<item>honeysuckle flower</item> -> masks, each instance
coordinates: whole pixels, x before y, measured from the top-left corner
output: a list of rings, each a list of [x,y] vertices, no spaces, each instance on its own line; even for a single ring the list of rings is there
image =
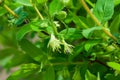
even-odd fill
[[[61,47],[60,45],[61,45],[60,39],[59,41],[57,38],[53,35],[55,34],[51,34],[51,37],[48,44],[48,47],[51,47],[53,52],[56,51],[60,51]]]
[[[63,38],[62,43],[64,47],[64,53],[70,53],[70,55],[73,51],[73,48],[74,46],[67,43],[66,43],[64,39]]]

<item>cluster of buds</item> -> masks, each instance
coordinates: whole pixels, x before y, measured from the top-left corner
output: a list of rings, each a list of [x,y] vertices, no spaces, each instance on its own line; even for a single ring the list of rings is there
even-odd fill
[[[48,44],[48,47],[51,47],[53,52],[57,51],[60,52],[62,51],[60,51],[61,49],[61,45],[65,46],[64,47],[64,53],[70,53],[70,55],[73,51],[73,46],[67,43],[66,43],[64,39],[61,41],[60,40],[56,38],[54,34],[51,34],[51,37]]]

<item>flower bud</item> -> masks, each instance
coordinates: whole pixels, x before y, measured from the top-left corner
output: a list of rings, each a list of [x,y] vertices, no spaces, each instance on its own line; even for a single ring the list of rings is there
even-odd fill
[[[61,11],[59,12],[58,12],[56,16],[58,20],[59,19],[62,20],[66,18],[67,14],[65,11]]]

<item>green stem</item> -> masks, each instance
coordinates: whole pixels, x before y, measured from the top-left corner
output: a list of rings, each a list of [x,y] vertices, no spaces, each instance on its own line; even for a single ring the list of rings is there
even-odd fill
[[[44,18],[36,6],[32,1],[33,0],[30,0],[31,3],[34,9],[35,9],[41,20],[44,20]]]
[[[101,24],[98,20],[92,13],[88,7],[84,0],[80,0],[83,6],[87,12],[91,17],[95,23],[99,26],[101,26]],[[104,33],[110,37],[115,41],[117,42],[118,41],[116,37],[113,36],[110,32],[106,30],[107,29],[103,27],[102,29]]]
[[[50,22],[54,31],[54,34],[57,35],[58,35],[57,27],[55,25],[53,19],[49,13],[48,7],[47,6],[45,2],[45,6],[46,12],[50,20]]]
[[[54,34],[57,35],[58,35],[58,32],[56,27],[52,19],[51,21],[52,27],[54,31]]]
[[[67,62],[63,62],[59,63],[50,63],[55,66],[56,65],[74,65],[83,64],[83,62],[69,62],[71,63]]]
[[[86,1],[90,6],[94,8],[94,4],[89,0],[86,0]]]
[[[3,7],[11,14],[16,17],[18,17],[18,15],[8,7],[8,6],[4,4]]]

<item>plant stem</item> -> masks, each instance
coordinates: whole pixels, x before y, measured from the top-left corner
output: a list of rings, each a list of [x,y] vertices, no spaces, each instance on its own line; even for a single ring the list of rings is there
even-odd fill
[[[95,23],[99,26],[102,24],[98,21],[98,20],[92,13],[88,7],[84,0],[80,0],[83,6],[87,12],[91,17]],[[117,42],[118,41],[116,37],[115,37],[108,31],[103,27],[102,29],[104,33],[110,37],[115,41]]]
[[[101,61],[97,59],[94,61],[108,68],[110,68],[108,65]]]
[[[17,17],[19,16],[6,5],[4,4],[3,6],[7,11],[13,15],[13,16]]]
[[[89,0],[86,0],[86,1],[90,6],[94,8],[94,4]]]
[[[94,21],[97,25],[101,25],[97,18],[94,16],[88,7],[84,0],[80,0],[82,4],[85,9],[89,14]]]
[[[44,18],[36,6],[32,1],[33,0],[30,0],[31,3],[34,9],[35,9],[41,20],[44,20]]]
[[[55,66],[58,65],[80,65],[85,63],[82,61],[79,62],[65,62],[55,63],[51,63],[51,65]],[[103,62],[97,59],[94,61],[92,61],[98,63],[108,68],[110,67],[108,66]],[[91,61],[88,62],[91,63]],[[46,64],[49,65],[50,65],[50,64]]]
[[[83,64],[83,62],[69,62],[71,63],[67,62],[63,62],[59,63],[50,63],[55,66],[56,65],[74,65]]]
[[[50,22],[54,31],[54,34],[57,35],[58,35],[57,27],[55,25],[53,19],[49,13],[49,12],[46,2],[45,5],[46,12],[50,20]]]

